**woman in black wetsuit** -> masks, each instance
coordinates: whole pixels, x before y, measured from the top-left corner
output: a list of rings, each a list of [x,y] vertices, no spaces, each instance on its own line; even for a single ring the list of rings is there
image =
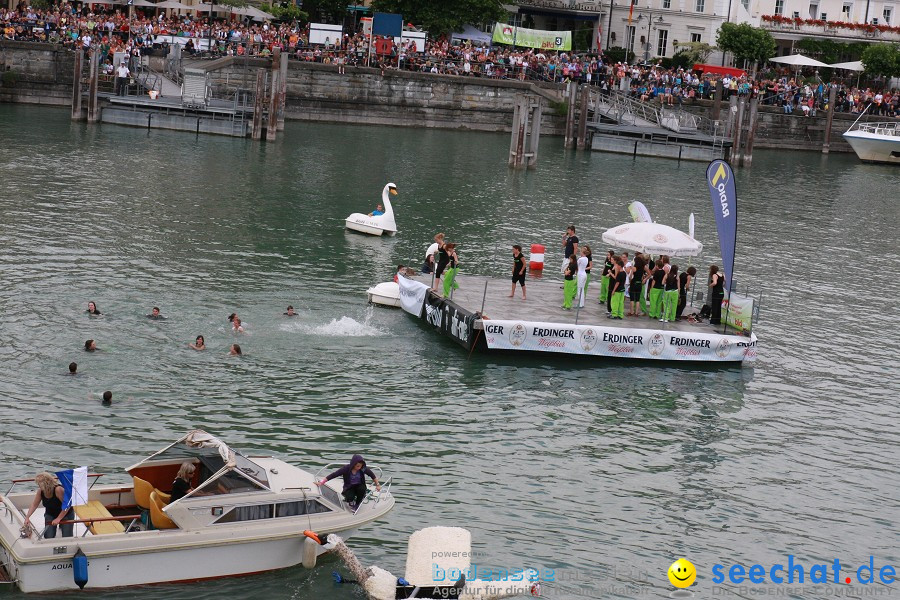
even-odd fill
[[[709,272],[710,302],[711,315],[710,324],[715,325],[721,324],[721,305],[724,298],[724,277],[719,272],[718,266],[712,265]]]
[[[434,277],[433,290],[436,291],[439,289],[441,278],[450,260],[450,256],[446,249],[445,244],[441,238],[438,242],[437,258]]]
[[[39,488],[36,493],[31,506],[25,517],[26,524],[39,505],[43,503],[45,528],[43,534],[43,538],[55,538],[58,526],[61,530],[61,537],[72,537],[74,528],[72,523],[59,525],[61,521],[75,519],[74,510],[70,507],[67,511],[63,511],[63,503],[65,495],[65,491],[54,476],[47,472],[41,472],[36,475],[34,480]]]

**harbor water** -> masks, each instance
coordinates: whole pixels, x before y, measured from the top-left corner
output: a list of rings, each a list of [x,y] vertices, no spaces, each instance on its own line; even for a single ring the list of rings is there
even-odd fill
[[[545,578],[544,597],[629,598],[669,596],[666,568],[681,555],[697,565],[699,597],[712,596],[711,566],[784,563],[791,554],[801,563],[900,564],[896,418],[900,250],[897,167],[864,165],[852,155],[757,151],[751,170],[737,171],[739,218],[736,274],[740,287],[762,295],[759,356],[754,368],[712,369],[529,357],[468,355],[399,311],[366,306],[365,288],[391,278],[398,263],[419,265],[436,231],[458,244],[462,272],[504,277],[511,267],[510,245],[547,245],[547,278],[557,278],[562,234],[568,224],[602,257],[601,232],[629,220],[627,203],[643,200],[656,220],[684,229],[694,212],[704,256],[681,263],[704,273],[720,254],[703,164],[564,151],[559,139],[543,139],[538,170],[512,173],[506,166],[508,135],[288,122],[285,135],[273,143],[69,122],[68,110],[0,105],[0,479],[27,477],[39,470],[88,465],[108,483],[128,482],[122,470],[192,428],[204,428],[247,454],[271,454],[312,470],[359,452],[393,476],[397,506],[386,519],[361,531],[350,543],[363,561],[403,575],[408,534],[421,527],[442,524],[469,528],[478,569],[537,568]],[[360,589],[331,582],[336,560],[324,559],[315,569],[129,591],[132,598],[360,598]],[[342,221],[349,213],[372,211],[386,182],[396,182],[397,237],[381,239],[345,232]],[[234,335],[226,317],[236,311],[247,331]],[[200,354],[186,345],[203,334],[209,349]],[[88,300],[97,302],[102,317],[85,315]],[[112,407],[99,405],[104,390],[113,391]],[[64,376],[70,361],[78,362],[78,377]],[[120,598],[121,590],[92,594],[93,598]],[[300,313],[292,320],[281,315],[289,303]],[[145,318],[157,305],[167,321]],[[102,351],[82,351],[90,337]],[[226,355],[236,341],[244,357]]]

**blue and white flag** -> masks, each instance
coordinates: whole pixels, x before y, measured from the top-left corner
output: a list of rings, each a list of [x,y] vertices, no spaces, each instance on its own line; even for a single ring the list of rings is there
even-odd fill
[[[84,505],[88,503],[88,487],[87,482],[88,466],[82,466],[82,467],[55,472],[65,492],[63,502],[63,512],[74,506]]]
[[[724,283],[725,288],[730,291],[733,274],[737,227],[737,212],[735,184],[733,171],[726,161],[717,159],[711,162],[707,169],[707,181],[715,215],[725,278]]]

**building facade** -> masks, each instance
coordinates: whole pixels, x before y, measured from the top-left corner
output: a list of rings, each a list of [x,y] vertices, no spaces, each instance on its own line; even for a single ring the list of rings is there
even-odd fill
[[[509,23],[537,29],[572,31],[576,40],[589,37],[591,49],[621,47],[633,52],[636,62],[672,56],[681,42],[700,42],[714,45],[719,26],[728,19],[729,0],[630,0],[583,0],[518,0],[515,4],[506,6],[511,11]]]

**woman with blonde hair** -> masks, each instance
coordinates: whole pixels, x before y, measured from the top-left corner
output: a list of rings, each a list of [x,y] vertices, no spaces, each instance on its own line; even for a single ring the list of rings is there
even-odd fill
[[[175,502],[191,492],[194,489],[191,484],[196,468],[194,464],[190,462],[183,462],[180,467],[172,486],[170,503]]]
[[[31,506],[26,515],[25,519],[27,523],[39,504],[43,504],[45,528],[43,532],[43,538],[47,539],[56,537],[57,527],[61,527],[61,537],[73,537],[74,524],[70,523],[60,525],[61,521],[75,519],[74,511],[70,506],[67,511],[63,511],[63,503],[65,495],[65,490],[51,473],[45,471],[37,474],[34,480],[38,487]]]

